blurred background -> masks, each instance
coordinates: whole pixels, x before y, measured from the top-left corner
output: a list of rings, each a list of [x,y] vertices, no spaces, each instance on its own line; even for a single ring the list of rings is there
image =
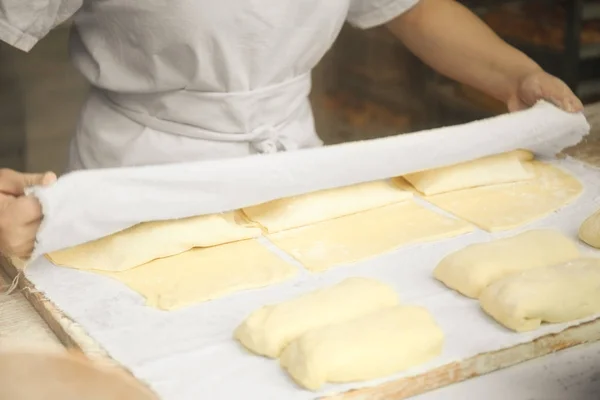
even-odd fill
[[[383,28],[362,31],[346,26],[332,49],[314,72],[312,99],[318,131],[327,144],[379,137],[474,120],[505,112],[505,106],[467,86],[457,84],[438,75],[417,60]],[[69,22],[52,32],[27,55],[4,44],[0,43],[0,166],[29,171],[62,170],[66,162],[69,139],[75,128],[79,109],[87,92],[87,85],[69,62],[67,45]],[[478,14],[502,37],[532,57],[547,70],[563,79],[587,103],[600,100],[600,0],[528,0],[515,1],[471,0],[461,2]]]

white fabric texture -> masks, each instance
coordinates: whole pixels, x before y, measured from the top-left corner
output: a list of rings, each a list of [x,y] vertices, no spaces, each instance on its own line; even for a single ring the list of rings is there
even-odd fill
[[[311,273],[296,263],[298,274],[288,281],[257,290],[244,291],[175,311],[166,312],[146,306],[144,298],[118,281],[92,273],[53,266],[46,258],[40,258],[27,267],[25,274],[37,292],[41,293],[76,323],[68,326],[85,332],[105,350],[114,360],[155,391],[161,400],[303,400],[326,399],[333,394],[390,382],[403,377],[415,376],[445,365],[444,371],[413,379],[430,382],[451,369],[456,372],[456,363],[478,355],[492,352],[480,365],[508,358],[493,352],[522,343],[530,343],[541,336],[562,331],[567,327],[585,322],[580,320],[565,324],[548,324],[535,331],[519,334],[509,331],[483,313],[478,303],[447,288],[432,278],[434,268],[443,257],[468,245],[515,235],[526,230],[551,228],[574,238],[582,220],[597,209],[600,196],[599,170],[571,160],[549,161],[578,178],[586,189],[577,200],[542,219],[515,230],[492,234],[480,230],[450,239],[407,246],[369,259],[316,274]],[[252,311],[265,305],[279,303],[318,289],[331,286],[349,277],[362,277],[375,279],[390,284],[399,295],[403,304],[419,305],[428,309],[445,334],[443,354],[423,365],[374,381],[327,385],[317,393],[304,390],[294,383],[276,361],[251,354],[233,338],[232,333]],[[486,398],[477,396],[447,397],[442,395],[440,400],[468,400]],[[384,398],[383,389],[372,395],[360,392],[360,398]],[[538,398],[583,400],[582,397],[536,397]],[[290,262],[294,261],[271,246],[271,250]],[[582,252],[595,253],[587,246],[580,244]],[[348,393],[348,398],[357,398],[358,392]]]
[[[384,24],[416,5],[419,0],[351,0],[347,21],[358,28],[367,29]]]
[[[284,197],[325,189],[398,176],[411,172],[448,165],[489,155],[521,148],[529,149],[540,155],[552,156],[564,148],[577,143],[590,131],[584,115],[567,113],[545,102],[541,102],[529,110],[500,116],[467,124],[373,140],[302,150],[229,159],[167,165],[78,171],[63,176],[54,184],[48,187],[32,189],[43,206],[44,219],[37,237],[35,256],[95,239],[144,221],[169,219],[228,211]]]
[[[0,0],[0,39],[17,48],[24,51],[28,51],[53,28],[65,21],[75,13],[82,5],[85,0]]]
[[[386,22],[415,4],[417,0],[181,0],[174,2],[159,0],[0,0],[0,39],[27,50],[55,25],[74,13],[74,29],[71,36],[71,53],[74,64],[94,88],[82,111],[76,135],[71,145],[69,170],[145,165],[227,158],[320,146],[321,142],[315,131],[308,95],[310,88],[310,72],[333,43],[347,17],[357,25],[367,27]]]

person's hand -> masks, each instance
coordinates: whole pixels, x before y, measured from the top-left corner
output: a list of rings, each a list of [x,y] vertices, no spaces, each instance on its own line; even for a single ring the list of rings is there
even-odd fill
[[[515,92],[507,101],[507,105],[510,112],[526,109],[532,106],[539,100],[545,100],[552,103],[565,111],[575,113],[583,110],[583,104],[579,99],[563,81],[543,71],[539,70],[527,75],[521,79]]]
[[[50,184],[57,179],[55,173],[35,174],[20,173],[9,169],[0,169],[0,252],[6,256],[24,258],[29,257],[34,248],[35,238],[41,222],[42,216],[41,206],[35,197],[25,195],[25,189],[30,186]]]

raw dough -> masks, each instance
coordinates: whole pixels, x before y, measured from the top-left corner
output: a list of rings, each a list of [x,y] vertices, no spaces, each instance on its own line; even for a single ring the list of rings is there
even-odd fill
[[[246,226],[242,216],[237,211],[228,213],[193,217],[178,220],[147,222],[139,224],[109,236],[71,248],[51,253],[46,256],[56,265],[88,270],[122,271],[138,266],[155,259],[175,255],[196,247],[207,247],[261,236],[261,229],[254,227]]]
[[[236,329],[234,336],[248,349],[257,354],[275,358],[279,356],[284,347],[299,336],[311,329],[319,328],[326,325],[346,321],[385,308],[397,305],[399,301],[397,294],[391,287],[376,280],[364,278],[349,278],[331,287],[317,290],[291,300],[278,304],[265,306],[255,311]]]
[[[270,235],[267,236],[274,244],[289,254],[311,271],[323,271],[335,265],[351,263],[387,252],[404,245],[452,237],[474,230],[472,226],[464,221],[448,218],[417,204],[413,201],[406,201],[331,220],[325,221],[312,225]]]
[[[353,320],[331,325],[310,331],[291,343],[283,352],[280,359],[281,366],[286,369],[296,382],[307,389],[316,390],[327,382],[338,383],[367,380],[387,376],[428,361],[441,353],[443,345],[444,336],[442,331],[425,308],[413,306],[395,306]]]
[[[484,290],[481,295],[480,304],[483,309],[501,324],[513,330],[520,332],[534,330],[540,327],[542,322],[559,323],[571,321],[600,313],[600,258],[581,258],[561,264],[529,270],[497,281]]]
[[[590,216],[584,221],[580,227],[579,232],[579,238],[585,243],[595,248],[600,249],[600,209]]]
[[[122,272],[97,272],[117,279],[145,297],[148,305],[165,310],[170,310],[220,297],[236,291],[262,287],[283,281],[295,275],[297,270],[255,240],[247,240],[206,248],[196,248],[177,255],[152,261],[141,266]]]
[[[434,276],[447,286],[471,298],[478,298],[482,290],[494,282],[511,274],[525,270],[559,263],[578,258],[580,253],[577,244],[556,231],[550,230],[531,230],[518,235],[489,242],[473,244],[466,247],[445,257],[438,265],[434,271]]]
[[[535,178],[527,181],[482,187],[447,193],[426,197],[426,200],[446,211],[471,222],[483,229],[492,232],[512,229],[544,217],[575,199],[581,194],[583,187],[577,179],[560,169],[544,163],[534,161],[527,164],[536,174]]]
[[[408,174],[403,177],[420,192],[426,195],[431,195],[475,187],[526,180],[533,178],[534,174],[523,166],[521,161],[529,161],[533,159],[533,154],[523,149],[511,152],[490,156],[467,162],[445,167]]]
[[[400,181],[396,183],[389,180],[385,180],[320,191],[278,200],[243,209],[244,212],[249,219],[262,225],[269,234],[285,230],[308,225],[327,220],[403,201],[411,198],[413,193],[408,190],[407,184]]]

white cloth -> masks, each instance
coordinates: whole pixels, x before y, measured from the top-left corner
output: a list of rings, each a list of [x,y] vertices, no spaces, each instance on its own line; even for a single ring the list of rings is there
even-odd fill
[[[171,219],[227,211],[307,192],[377,180],[456,163],[519,148],[529,149],[543,156],[552,156],[564,148],[578,143],[590,130],[584,115],[567,113],[544,101],[532,108],[524,111],[466,124],[371,140],[297,151],[237,158],[167,165],[79,171],[65,175],[51,186],[34,188],[33,192],[40,200],[45,215],[37,238],[36,255],[72,246],[98,238],[143,221]]]
[[[212,159],[319,146],[321,142],[315,132],[308,95],[310,88],[310,72],[333,43],[346,19],[363,29],[385,23],[414,5],[418,0],[181,0],[175,2],[163,0],[0,0],[0,39],[27,51],[54,26],[74,13],[74,29],[71,36],[71,51],[73,62],[94,88],[83,109],[75,138],[72,143],[70,169],[131,166]]]

